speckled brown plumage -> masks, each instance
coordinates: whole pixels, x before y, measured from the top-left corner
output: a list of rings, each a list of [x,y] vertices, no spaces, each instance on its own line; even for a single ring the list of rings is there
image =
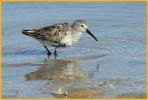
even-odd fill
[[[68,31],[70,31],[70,27],[72,27],[67,24],[69,23],[63,23],[59,24],[56,24],[51,26],[47,26],[43,28],[39,29],[35,29],[31,31],[33,32],[27,32],[23,33],[34,38],[37,39],[45,41],[55,42],[56,43],[60,43],[61,40],[66,36]]]

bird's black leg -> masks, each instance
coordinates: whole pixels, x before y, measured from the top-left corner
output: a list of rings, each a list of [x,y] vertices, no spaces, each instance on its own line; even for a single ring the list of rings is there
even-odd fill
[[[44,46],[47,51],[48,58],[51,54],[51,53],[48,48],[44,45]]]
[[[54,55],[57,56],[57,49],[56,51],[57,47],[56,47],[54,51]]]

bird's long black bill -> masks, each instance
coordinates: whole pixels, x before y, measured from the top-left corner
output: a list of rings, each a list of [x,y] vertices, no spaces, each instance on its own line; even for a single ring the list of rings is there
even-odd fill
[[[90,35],[97,41],[99,40],[87,29],[86,32]]]

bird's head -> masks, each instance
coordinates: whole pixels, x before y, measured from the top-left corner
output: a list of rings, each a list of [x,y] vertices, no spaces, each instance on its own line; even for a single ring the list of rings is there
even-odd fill
[[[77,20],[73,23],[72,27],[73,26],[76,31],[81,32],[85,32],[92,36],[97,42],[98,40],[91,32],[88,28],[88,25],[86,21],[84,20]]]

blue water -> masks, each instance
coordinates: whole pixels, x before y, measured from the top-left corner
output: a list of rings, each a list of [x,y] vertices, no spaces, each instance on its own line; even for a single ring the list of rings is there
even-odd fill
[[[146,80],[146,46],[145,11],[146,6],[144,2],[123,3],[103,3],[105,2],[97,3],[54,3],[46,2],[42,3],[3,3],[2,6],[2,43],[3,57],[2,64],[3,62],[2,70],[3,82],[2,87],[3,93],[3,97],[26,97],[24,98],[33,97],[54,97],[49,91],[45,93],[37,93],[38,89],[45,87],[52,87],[48,80],[37,80],[27,81],[24,76],[31,72],[37,71],[41,66],[31,66],[27,63],[36,64],[44,64],[44,60],[47,58],[46,53],[43,47],[35,40],[22,34],[21,33],[22,29],[39,28],[49,25],[57,23],[66,22],[73,23],[74,20],[81,19],[87,19],[89,26],[89,28],[92,32],[99,40],[99,42],[94,41],[90,36],[84,33],[78,43],[71,48],[61,49],[58,50],[58,59],[63,59],[71,57],[83,57],[87,59],[83,60],[77,60],[86,75],[91,76],[91,80],[89,82],[89,86],[96,86],[99,84],[98,81],[109,80],[126,80],[127,81],[117,83],[111,87],[105,88],[106,91],[104,95],[99,97],[115,97],[119,94],[131,92],[129,93],[145,93],[146,89]],[[18,67],[14,66],[10,66],[14,64],[19,64],[22,65]],[[105,55],[104,57],[93,57],[96,55]],[[95,67],[99,65],[99,72]],[[50,59],[54,58],[52,55]]]

